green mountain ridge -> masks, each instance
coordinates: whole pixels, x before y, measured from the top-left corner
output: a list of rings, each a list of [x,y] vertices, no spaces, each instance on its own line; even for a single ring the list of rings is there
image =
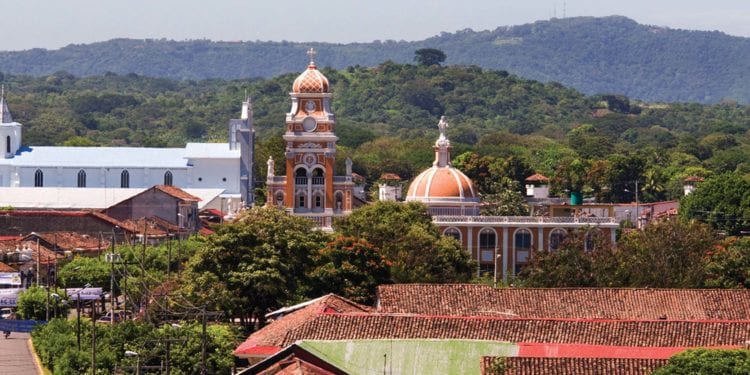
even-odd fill
[[[681,30],[643,25],[621,16],[554,19],[516,26],[500,27],[490,31],[465,30],[442,34],[420,41],[379,41],[349,44],[280,42],[216,42],[205,40],[186,41],[117,39],[91,44],[72,45],[56,50],[35,49],[24,51],[0,52],[0,72],[41,76],[64,70],[77,76],[101,75],[110,72],[121,74],[135,73],[141,75],[183,80],[196,80],[212,78],[230,79],[260,77],[267,78],[297,71],[306,58],[304,51],[311,46],[319,50],[318,65],[340,69],[350,66],[375,66],[386,60],[402,63],[412,62],[415,50],[426,47],[442,49],[448,56],[446,64],[479,66],[483,68],[501,70],[544,82],[558,82],[587,94],[614,93],[648,101],[716,103],[726,98],[747,104],[750,100],[750,39],[714,32]]]

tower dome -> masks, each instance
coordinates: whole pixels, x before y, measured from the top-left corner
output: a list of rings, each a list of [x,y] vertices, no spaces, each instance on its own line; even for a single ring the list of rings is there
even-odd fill
[[[439,123],[440,135],[434,146],[436,156],[432,166],[418,175],[410,185],[406,197],[406,201],[417,201],[427,204],[432,214],[465,215],[472,215],[477,214],[479,198],[471,180],[459,170],[452,166],[450,152],[452,148],[449,141],[444,134],[448,124],[442,116]]]
[[[314,60],[316,53],[312,47],[307,53],[310,57],[310,62],[307,69],[294,80],[292,91],[294,93],[329,93],[329,80],[317,69]]]

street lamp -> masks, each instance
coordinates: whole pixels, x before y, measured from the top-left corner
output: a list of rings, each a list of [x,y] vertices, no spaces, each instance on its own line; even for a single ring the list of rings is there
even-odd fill
[[[124,353],[126,357],[135,357],[136,359],[136,375],[140,375],[141,366],[140,365],[140,357],[139,353],[132,351],[128,350]]]

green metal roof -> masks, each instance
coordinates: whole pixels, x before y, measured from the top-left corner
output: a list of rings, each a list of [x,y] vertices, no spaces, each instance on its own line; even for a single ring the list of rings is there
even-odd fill
[[[330,341],[305,340],[297,342],[298,345],[330,363],[345,370],[351,374],[435,374],[469,374],[474,375],[480,373],[480,362],[482,356],[517,356],[518,348],[514,343],[476,340],[352,340]]]

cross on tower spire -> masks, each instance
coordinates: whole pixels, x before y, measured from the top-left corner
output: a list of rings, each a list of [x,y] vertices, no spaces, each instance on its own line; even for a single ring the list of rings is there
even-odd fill
[[[315,65],[315,63],[314,61],[317,54],[317,52],[313,49],[315,48],[310,48],[306,53],[310,58],[310,65]]]

